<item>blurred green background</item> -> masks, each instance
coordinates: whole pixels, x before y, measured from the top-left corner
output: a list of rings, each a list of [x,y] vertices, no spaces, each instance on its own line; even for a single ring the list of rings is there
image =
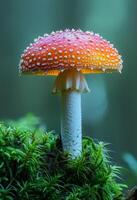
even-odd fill
[[[91,92],[82,96],[83,124],[83,133],[111,144],[109,147],[111,149],[114,160],[123,166],[132,166],[132,159],[136,162],[137,156],[137,69],[136,65],[137,61],[137,1],[125,0],[37,0],[0,0],[0,119],[17,119],[29,112],[41,117],[48,130],[55,130],[56,134],[60,132],[60,103],[59,96],[53,95],[51,93],[55,77],[18,76],[18,65],[21,53],[36,37],[41,36],[45,33],[62,29],[69,28],[81,29],[85,31],[92,31],[101,35],[112,42],[122,55],[124,63],[122,74],[106,74],[88,75],[86,76]],[[132,174],[132,181],[134,176],[134,185],[137,181],[137,176]],[[125,152],[129,152],[132,156],[127,156],[127,154],[123,157]],[[137,164],[134,161],[134,166],[137,170]]]

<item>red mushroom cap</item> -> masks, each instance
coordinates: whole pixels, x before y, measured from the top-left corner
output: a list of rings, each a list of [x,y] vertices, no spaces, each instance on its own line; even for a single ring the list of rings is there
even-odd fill
[[[68,30],[62,31],[52,32],[50,35],[46,34],[42,37],[40,37],[34,41],[34,43],[27,47],[23,54],[21,58],[20,67],[20,72],[25,74],[50,75],[58,75],[62,71],[66,69],[77,69],[86,74],[91,73],[101,73],[106,72],[121,71],[122,67],[122,61],[121,57],[118,52],[113,46],[110,42],[104,39],[100,36],[91,32],[84,32],[80,30],[70,30],[66,29]]]

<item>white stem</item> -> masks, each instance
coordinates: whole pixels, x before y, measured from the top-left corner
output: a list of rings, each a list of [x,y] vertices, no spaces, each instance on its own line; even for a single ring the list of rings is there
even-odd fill
[[[61,136],[63,148],[64,151],[68,152],[71,156],[73,158],[75,158],[81,155],[82,149],[82,142],[81,113],[81,93],[85,92],[89,92],[89,89],[86,81],[84,77],[81,72],[76,70],[77,69],[69,69],[71,70],[66,70],[60,73],[57,78],[53,89],[53,93],[61,93],[62,97],[62,109],[61,130]]]
[[[82,141],[81,114],[81,94],[79,91],[75,91],[70,90],[62,92],[62,109],[61,128],[61,137],[64,151],[69,152],[69,153],[72,157],[73,158],[80,156],[82,151]]]

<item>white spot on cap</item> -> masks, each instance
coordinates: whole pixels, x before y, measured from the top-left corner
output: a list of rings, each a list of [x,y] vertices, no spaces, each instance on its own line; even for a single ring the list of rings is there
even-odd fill
[[[24,63],[27,67],[28,66],[28,62],[26,61],[24,61]]]
[[[88,31],[85,32],[88,34],[90,34],[90,32]]]
[[[76,65],[72,63],[69,65],[73,67]]]
[[[22,59],[24,56],[24,54],[22,54],[21,57]]]
[[[53,58],[48,58],[49,61],[53,60]]]
[[[21,59],[19,63],[19,67],[23,66],[23,60]]]
[[[63,45],[59,45],[58,47],[63,48]]]
[[[65,29],[65,32],[69,32],[70,30],[69,29]]]
[[[46,37],[50,35],[46,33],[45,35],[44,33],[44,37]]]
[[[52,47],[51,49],[56,50],[56,47]]]
[[[73,52],[73,49],[69,49],[70,52]]]
[[[62,53],[62,50],[57,51],[60,53]]]
[[[123,57],[120,55],[117,57],[120,59]]]
[[[34,42],[37,42],[39,40],[36,38],[35,37]]]
[[[47,55],[50,56],[53,54],[50,52],[49,51]]]
[[[101,36],[97,33],[96,35],[95,33],[95,36],[99,37]]]
[[[123,67],[121,63],[118,69],[119,73],[123,72],[122,71],[122,69]]]
[[[82,30],[80,29],[78,29],[78,32],[82,32]]]
[[[42,39],[41,35],[40,37],[39,35],[38,40]]]
[[[102,71],[105,72],[107,70],[104,68],[102,68]]]

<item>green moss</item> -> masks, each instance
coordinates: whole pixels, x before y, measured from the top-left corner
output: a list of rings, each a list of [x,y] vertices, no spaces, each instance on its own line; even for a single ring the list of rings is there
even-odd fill
[[[1,123],[0,126],[0,200],[26,200],[30,199],[37,200],[90,200],[120,200],[124,199],[122,193],[125,186],[116,182],[119,175],[119,167],[111,165],[106,146],[103,142],[96,143],[92,139],[87,137],[83,138],[83,152],[81,157],[73,160],[71,160],[67,154],[62,152],[62,148],[60,138],[52,133],[48,133],[39,128],[39,119],[32,116],[27,116],[26,118],[16,122]]]

